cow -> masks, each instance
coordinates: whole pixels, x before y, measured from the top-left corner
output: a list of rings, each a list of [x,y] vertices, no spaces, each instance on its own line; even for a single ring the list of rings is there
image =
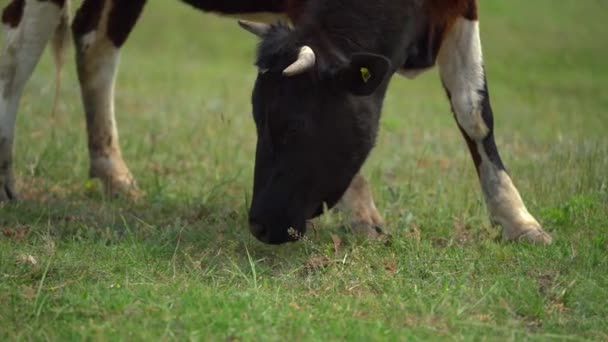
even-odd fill
[[[69,0],[11,0],[2,12],[4,43],[0,58],[0,202],[18,198],[14,183],[12,164],[15,120],[23,88],[31,75],[47,43],[51,41],[59,72],[62,64],[64,48],[71,34],[75,46],[77,69],[86,121],[90,167],[89,176],[100,179],[109,195],[122,194],[135,198],[141,193],[121,153],[114,110],[115,81],[119,56],[145,5],[146,0],[83,0],[70,27]],[[449,92],[457,121],[473,156],[492,219],[503,227],[504,236],[511,240],[521,239],[549,243],[551,238],[528,212],[499,158],[493,139],[491,113],[484,82],[473,76],[483,74],[477,27],[476,1],[419,0],[414,2],[424,5],[426,29],[407,29],[408,35],[417,30],[416,38],[408,47],[408,58],[398,71],[410,77],[433,66],[437,60],[446,88]],[[267,21],[279,17],[286,17],[294,24],[311,22],[319,3],[313,0],[181,0],[197,9],[222,15],[241,17],[263,14]],[[377,234],[383,221],[374,203],[367,181],[358,173],[351,175],[354,164],[340,178],[351,180],[345,191],[342,183],[337,187],[331,183],[332,195],[322,197],[324,203],[333,205],[335,196],[340,197],[339,206],[352,214],[354,225],[371,235]],[[277,226],[272,228],[295,233],[288,239],[265,238],[265,221],[253,219],[250,226],[255,236],[266,242],[278,243],[286,241],[303,232],[301,224],[284,229]],[[258,143],[254,192],[259,195],[266,188],[259,166],[262,156],[263,144]],[[310,59],[312,50],[318,55],[320,50],[302,49],[304,60]],[[246,27],[261,34],[259,24],[250,24]],[[312,212],[304,215],[312,217],[320,213],[322,204]],[[283,26],[284,33],[306,32],[299,28],[294,31]],[[373,141],[376,128],[371,126],[366,132],[373,133],[368,139]],[[375,82],[375,69],[365,76]],[[393,74],[394,60],[389,60],[391,68],[386,73]],[[255,202],[259,208],[263,202],[257,194]],[[379,96],[385,86],[380,84],[375,96]],[[255,218],[255,210],[250,210],[251,217]],[[339,51],[328,45],[328,51]],[[344,2],[345,9],[351,6],[349,2]],[[365,159],[360,156],[357,165]]]
[[[389,82],[396,72],[412,77],[438,63],[441,81],[446,92],[457,124],[471,153],[492,222],[502,226],[504,239],[550,244],[551,237],[528,211],[501,159],[494,139],[493,116],[482,55],[479,30],[476,0],[357,0],[341,1],[309,0],[306,5],[296,26],[240,21],[241,26],[260,38],[256,62],[258,73],[252,94],[253,117],[257,128],[257,141],[252,201],[249,212],[250,232],[261,241],[271,244],[279,244],[300,239],[305,234],[307,221],[335,205],[347,190],[374,146],[380,114]]]
[[[145,6],[146,0],[83,0],[72,22],[70,18],[70,0],[10,0],[3,10],[1,19],[4,32],[4,42],[0,56],[0,203],[19,198],[13,175],[13,146],[15,121],[22,92],[46,46],[50,41],[59,73],[62,65],[65,48],[71,37],[75,45],[77,70],[86,122],[90,166],[89,175],[102,181],[106,193],[112,197],[121,194],[129,198],[141,197],[141,192],[121,153],[114,108],[115,81],[120,53]],[[268,22],[284,17],[296,23],[307,0],[181,0],[196,9],[221,15],[245,18],[265,18]],[[340,206],[351,214],[353,227],[373,235],[377,233],[383,221],[373,201],[367,182],[363,176],[358,175],[353,181],[353,187],[345,194]]]

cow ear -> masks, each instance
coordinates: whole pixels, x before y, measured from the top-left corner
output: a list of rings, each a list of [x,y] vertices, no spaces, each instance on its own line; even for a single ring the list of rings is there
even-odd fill
[[[368,53],[357,53],[352,55],[349,64],[340,70],[337,76],[341,86],[353,94],[359,96],[367,96],[372,94],[385,79],[390,68],[391,63],[386,57],[379,55]]]

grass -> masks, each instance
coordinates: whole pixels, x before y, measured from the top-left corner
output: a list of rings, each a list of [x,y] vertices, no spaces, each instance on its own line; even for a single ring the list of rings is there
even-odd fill
[[[178,3],[151,2],[123,54],[117,97],[118,120],[125,157],[147,195],[141,203],[104,200],[97,183],[86,180],[88,168],[84,123],[73,66],[65,75],[59,112],[52,118],[49,113],[53,98],[52,63],[46,55],[25,91],[18,120],[15,172],[25,201],[0,206],[0,340],[128,340],[417,340],[421,339],[484,340],[608,340],[608,114],[608,46],[604,44],[606,3],[598,0],[481,2],[482,38],[496,120],[498,146],[529,208],[555,238],[549,248],[501,242],[498,230],[489,224],[469,154],[452,119],[435,70],[414,81],[395,78],[387,99],[378,146],[364,168],[393,238],[390,245],[369,242],[338,230],[342,219],[336,212],[321,218],[305,241],[278,247],[263,246],[248,235],[246,211],[251,192],[255,131],[250,115],[249,94],[256,73],[252,65],[255,41],[229,20],[200,14]]]

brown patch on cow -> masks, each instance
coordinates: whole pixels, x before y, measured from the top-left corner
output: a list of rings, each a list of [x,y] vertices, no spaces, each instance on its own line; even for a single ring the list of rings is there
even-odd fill
[[[123,46],[139,17],[147,0],[130,0],[126,1],[120,0],[112,0],[112,8],[109,14],[107,29],[108,38],[113,42],[116,47]]]
[[[478,11],[477,4],[475,0],[471,0],[473,1],[469,1],[462,15],[465,19],[472,20],[470,21],[478,20]]]
[[[305,6],[308,1],[309,0],[289,0],[286,2],[286,6],[284,9],[285,12],[291,21],[295,23],[298,21],[304,11]]]
[[[80,7],[76,13],[72,26],[72,30],[74,37],[79,37],[84,35],[89,32],[94,30],[98,27],[101,17],[103,9],[104,1],[102,0],[85,0]]]
[[[17,27],[21,21],[23,14],[24,7],[25,3],[25,0],[13,0],[9,5],[5,7],[2,16],[2,22],[7,25],[13,28]]]
[[[476,0],[427,0],[425,4],[429,15],[430,21],[436,25],[445,24],[451,25],[458,17],[463,17],[470,20],[477,20],[477,4]]]
[[[426,0],[425,4],[428,18],[428,22],[423,32],[414,44],[414,48],[410,51],[406,62],[403,67],[404,70],[414,70],[430,68],[434,65],[438,54],[445,38],[452,26],[458,18],[464,18],[470,20],[477,20],[477,4],[476,0]]]

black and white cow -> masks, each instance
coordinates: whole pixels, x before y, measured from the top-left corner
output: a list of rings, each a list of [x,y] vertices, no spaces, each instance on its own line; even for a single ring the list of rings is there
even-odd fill
[[[473,156],[492,218],[504,228],[504,236],[508,239],[524,239],[549,243],[551,239],[527,210],[498,157],[492,134],[491,112],[485,86],[477,21],[475,0],[418,0],[410,2],[425,9],[424,21],[405,22],[399,31],[410,38],[399,44],[407,49],[407,58],[399,71],[410,76],[432,66],[438,60],[443,82],[450,95],[456,118]],[[75,43],[77,67],[86,117],[91,176],[101,179],[108,193],[123,193],[136,197],[139,193],[136,183],[121,154],[114,112],[114,86],[120,50],[138,19],[147,0],[83,0],[71,26],[72,37]],[[0,202],[17,198],[12,169],[14,126],[22,91],[48,42],[52,41],[57,61],[61,62],[61,52],[69,33],[69,0],[11,0],[2,12],[4,42],[0,58]],[[196,8],[221,14],[239,16],[262,13],[271,14],[269,18],[286,14],[294,23],[310,23],[315,18],[325,21],[332,20],[332,16],[318,16],[319,0],[181,0]],[[352,176],[352,165],[344,178],[353,179],[344,193],[344,184],[333,190],[332,200],[323,196],[323,201],[330,202],[343,191],[341,205],[353,214],[353,219],[369,229],[382,223],[365,179],[359,175]],[[328,40],[327,53],[373,52],[359,36],[353,41],[364,44],[357,49],[343,49],[339,39]],[[312,35],[309,24],[297,27],[294,32],[285,28],[277,30],[294,37],[302,33]],[[360,2],[327,1],[345,10],[356,9]],[[328,31],[350,40],[350,34],[363,31],[341,30],[348,27],[333,27],[339,31]],[[269,242],[282,242],[283,238],[277,239],[266,238],[260,231],[258,221],[254,233],[263,240]],[[256,194],[260,193],[263,180],[258,181],[260,168],[256,166]],[[316,50],[308,49],[320,57],[322,53],[313,42],[302,41]],[[397,57],[384,54],[391,61],[388,73],[392,74]],[[295,58],[295,46],[284,58]],[[324,58],[319,58],[316,69],[320,70]],[[346,55],[334,61],[343,61],[351,56]],[[330,35],[322,35],[317,38],[316,43]],[[309,54],[303,54],[304,60],[311,58]],[[405,18],[416,12],[403,13]],[[283,81],[289,82],[293,80],[286,77]],[[415,22],[426,27],[416,27]],[[262,155],[258,152],[257,163]],[[381,84],[379,94],[385,86]],[[362,153],[360,149],[352,153]]]
[[[259,240],[275,244],[297,239],[305,233],[307,220],[322,213],[324,203],[330,207],[337,203],[366,159],[374,144],[382,105],[390,78],[396,72],[413,75],[438,63],[442,82],[450,100],[455,118],[472,154],[492,220],[501,225],[506,239],[523,239],[550,244],[551,238],[528,211],[502,163],[494,140],[492,115],[482,56],[475,0],[359,0],[341,1],[309,0],[296,27],[241,21],[243,27],[261,38],[256,64],[259,71],[252,97],[253,113],[258,133],[253,194],[250,212],[250,230]]]

